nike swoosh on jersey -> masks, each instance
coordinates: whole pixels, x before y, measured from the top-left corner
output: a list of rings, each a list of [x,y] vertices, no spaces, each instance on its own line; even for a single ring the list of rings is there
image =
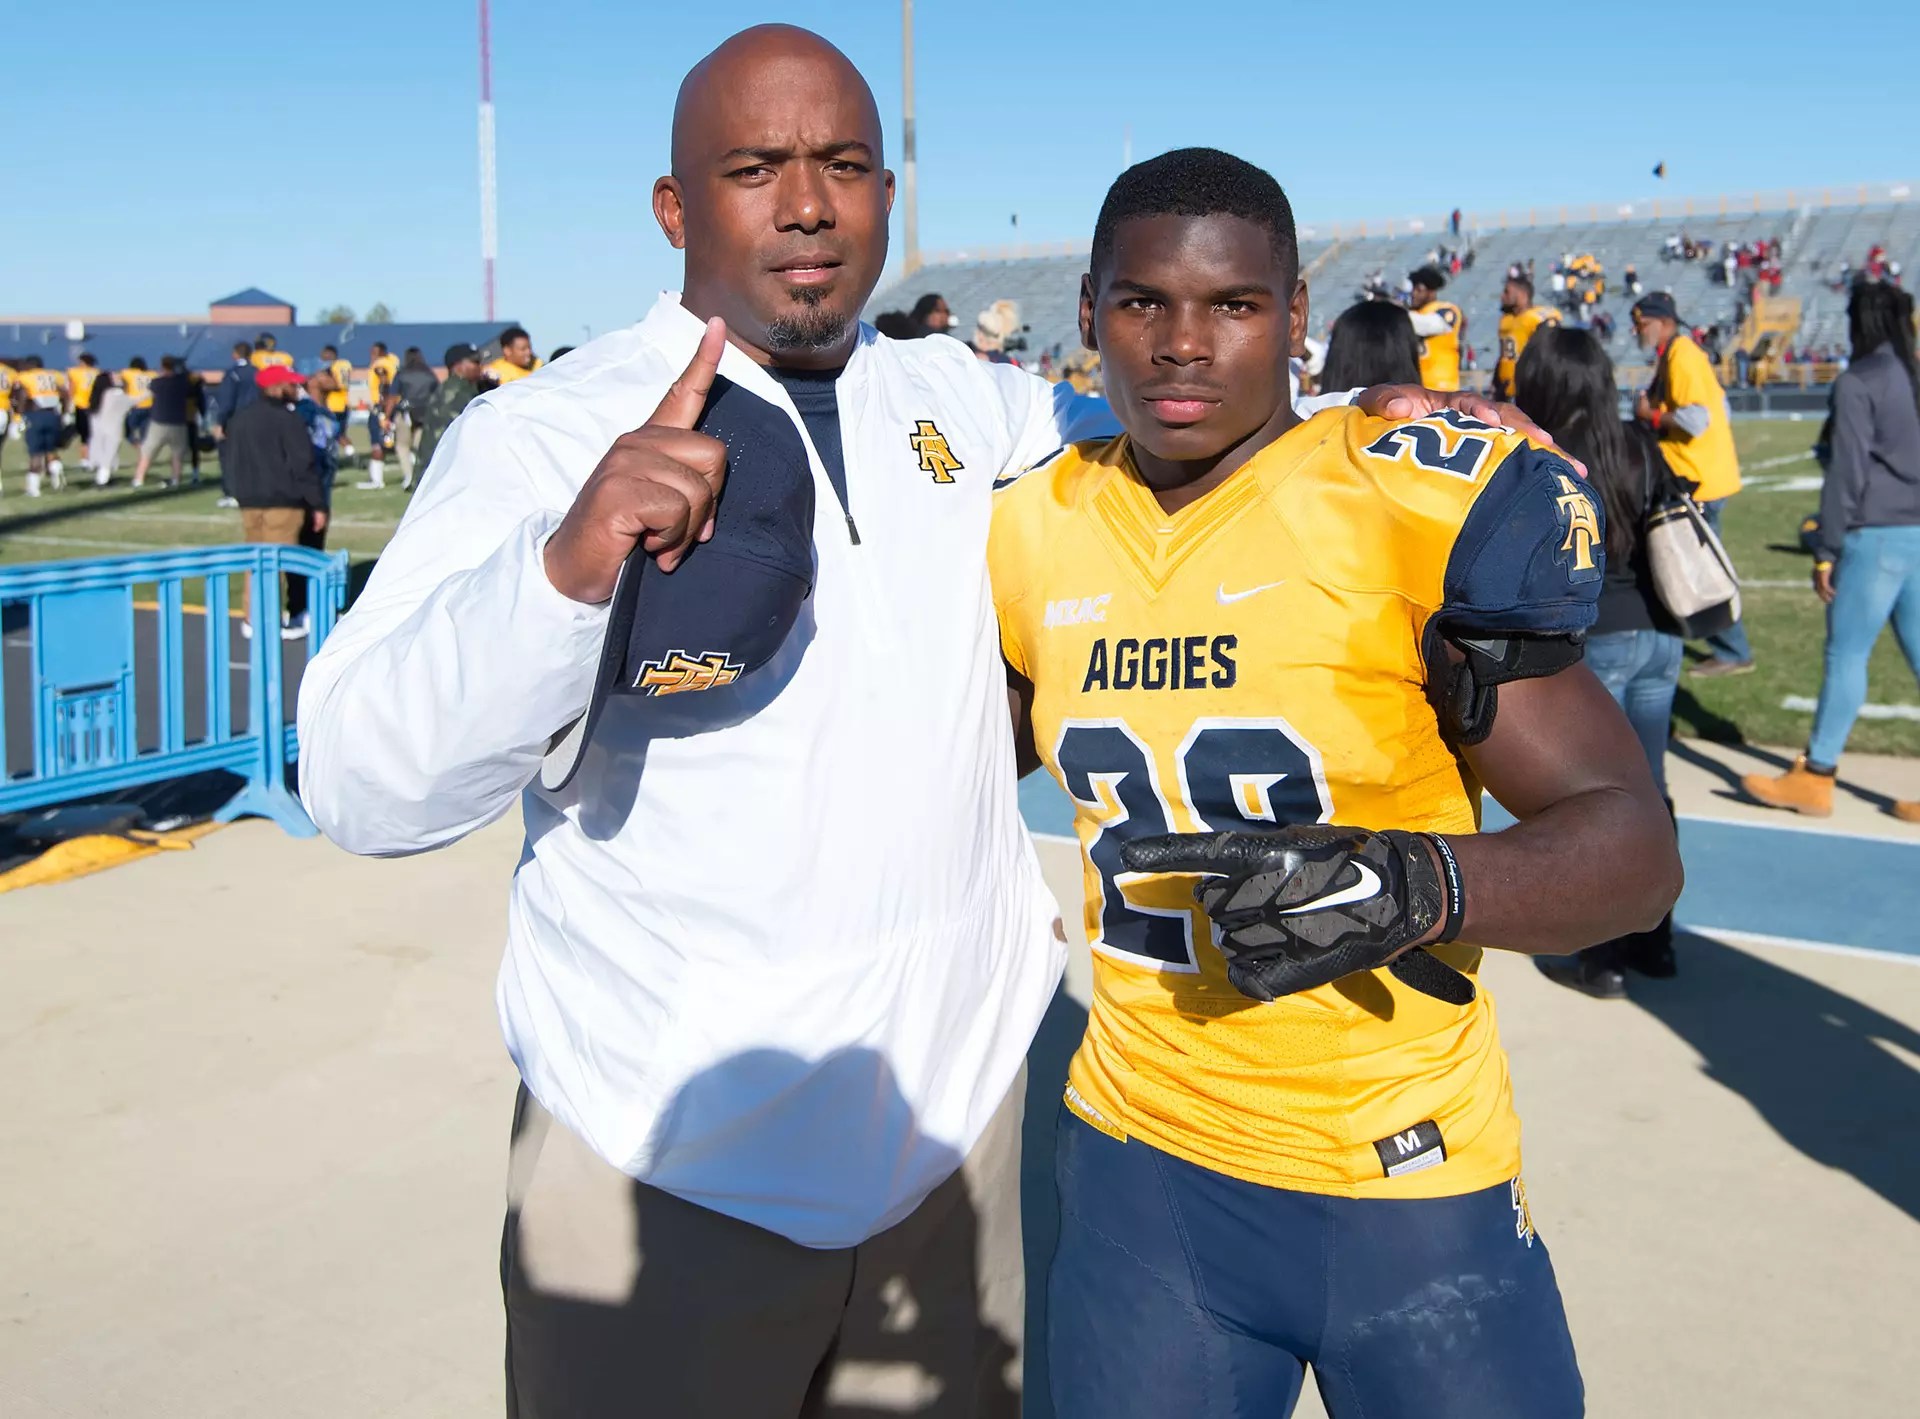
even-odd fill
[[[1275,589],[1286,584],[1285,579],[1278,581],[1231,593],[1226,590],[1224,583],[1219,584],[1216,593],[1218,604],[1227,605],[1243,600],[1267,590]]]
[[[1362,863],[1354,863],[1355,870],[1360,874],[1358,880],[1349,886],[1287,909],[1280,914],[1298,914],[1326,909],[1365,900],[1379,894],[1382,888],[1381,880],[1374,870]]]

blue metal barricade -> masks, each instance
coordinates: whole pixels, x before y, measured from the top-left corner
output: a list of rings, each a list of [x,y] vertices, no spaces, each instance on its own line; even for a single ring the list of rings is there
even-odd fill
[[[0,814],[124,790],[217,768],[244,776],[246,785],[215,814],[223,822],[246,814],[270,818],[294,836],[312,836],[315,828],[286,783],[286,764],[297,757],[297,732],[285,694],[280,589],[282,576],[306,579],[307,629],[302,641],[310,654],[324,642],[345,603],[348,556],[301,547],[258,544],[174,551],[129,557],[77,559],[0,568]],[[235,578],[251,578],[250,619],[242,632],[228,611]],[[197,655],[188,656],[187,617],[196,609],[205,612]],[[235,676],[241,676],[245,726],[236,728]],[[187,607],[186,586],[200,581],[202,607]],[[142,707],[151,732],[142,736]]]

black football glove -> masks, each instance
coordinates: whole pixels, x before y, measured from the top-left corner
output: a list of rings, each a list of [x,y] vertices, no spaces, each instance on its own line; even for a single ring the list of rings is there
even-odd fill
[[[1149,836],[1124,843],[1121,856],[1130,872],[1203,875],[1194,896],[1218,929],[1231,983],[1243,994],[1264,1002],[1326,984],[1357,971],[1386,967],[1406,985],[1454,1005],[1470,1004],[1476,993],[1471,980],[1423,950],[1407,951],[1408,944],[1422,939],[1448,915],[1448,888],[1416,832],[1377,831],[1328,825],[1303,825],[1267,832],[1227,832]]]

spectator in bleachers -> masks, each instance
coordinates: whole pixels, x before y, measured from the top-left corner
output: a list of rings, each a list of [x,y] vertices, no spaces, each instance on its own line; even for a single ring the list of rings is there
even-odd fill
[[[918,299],[908,316],[915,328],[915,335],[942,334],[951,334],[955,319],[943,295],[928,292]]]
[[[1860,283],[1847,306],[1853,358],[1832,389],[1829,445],[1814,552],[1813,587],[1828,609],[1824,673],[1808,748],[1782,776],[1751,775],[1741,781],[1746,793],[1763,803],[1818,817],[1830,815],[1837,762],[1867,696],[1869,656],[1889,618],[1911,669],[1920,676],[1920,369],[1916,363],[1912,297],[1886,283]],[[1905,821],[1920,822],[1920,802],[1895,802],[1892,812]]]
[[[881,313],[873,320],[874,328],[882,335],[892,339],[901,340],[919,338],[923,332],[906,312],[894,310]]]
[[[1623,282],[1628,295],[1637,298],[1642,292],[1642,287],[1637,270],[1637,266],[1633,263],[1628,263],[1624,269]]]
[[[1565,449],[1583,462],[1606,508],[1606,571],[1595,625],[1586,638],[1586,662],[1623,709],[1644,750],[1656,784],[1666,794],[1665,760],[1683,647],[1679,631],[1656,594],[1643,536],[1653,492],[1667,477],[1660,444],[1650,431],[1619,419],[1617,385],[1612,361],[1587,331],[1551,328],[1538,331],[1523,353],[1515,375],[1515,402]],[[1674,975],[1671,915],[1652,931],[1606,942],[1565,958],[1536,958],[1537,967],[1552,980],[1603,998],[1624,997],[1626,968],[1661,977]]]
[[[1644,295],[1630,310],[1637,341],[1656,360],[1651,384],[1636,395],[1634,417],[1659,438],[1663,454],[1678,477],[1694,485],[1706,521],[1718,531],[1726,501],[1741,489],[1741,477],[1730,425],[1728,399],[1704,352],[1681,324],[1673,297],[1665,291]],[[1736,675],[1751,672],[1754,660],[1743,624],[1739,623],[1709,639],[1710,656],[1689,673],[1701,677]]]
[[[1359,389],[1376,384],[1420,383],[1420,341],[1408,312],[1396,303],[1383,301],[1360,301],[1341,313],[1331,328],[1319,386],[1323,390]]]

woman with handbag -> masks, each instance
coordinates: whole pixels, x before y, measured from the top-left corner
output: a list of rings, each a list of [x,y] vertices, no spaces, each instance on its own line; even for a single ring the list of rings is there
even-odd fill
[[[1646,533],[1649,515],[1674,490],[1657,442],[1635,424],[1620,419],[1614,368],[1606,352],[1588,330],[1562,327],[1537,330],[1521,355],[1515,371],[1514,401],[1563,448],[1585,463],[1606,511],[1606,570],[1595,627],[1587,637],[1585,660],[1625,711],[1644,748],[1654,778],[1664,795],[1671,712],[1683,656],[1681,629],[1656,589]],[[1675,974],[1670,915],[1655,930],[1593,946],[1570,957],[1536,958],[1536,966],[1557,982],[1602,998],[1624,998],[1627,967],[1661,978]]]
[[[1916,367],[1912,296],[1884,282],[1863,282],[1854,286],[1848,308],[1853,359],[1833,387],[1830,445],[1814,547],[1813,588],[1829,610],[1823,681],[1807,750],[1785,774],[1743,777],[1742,789],[1759,802],[1817,817],[1830,816],[1837,761],[1866,698],[1868,656],[1889,618],[1910,666],[1920,675],[1920,368]],[[1920,802],[1895,802],[1891,812],[1903,821],[1920,822]]]

